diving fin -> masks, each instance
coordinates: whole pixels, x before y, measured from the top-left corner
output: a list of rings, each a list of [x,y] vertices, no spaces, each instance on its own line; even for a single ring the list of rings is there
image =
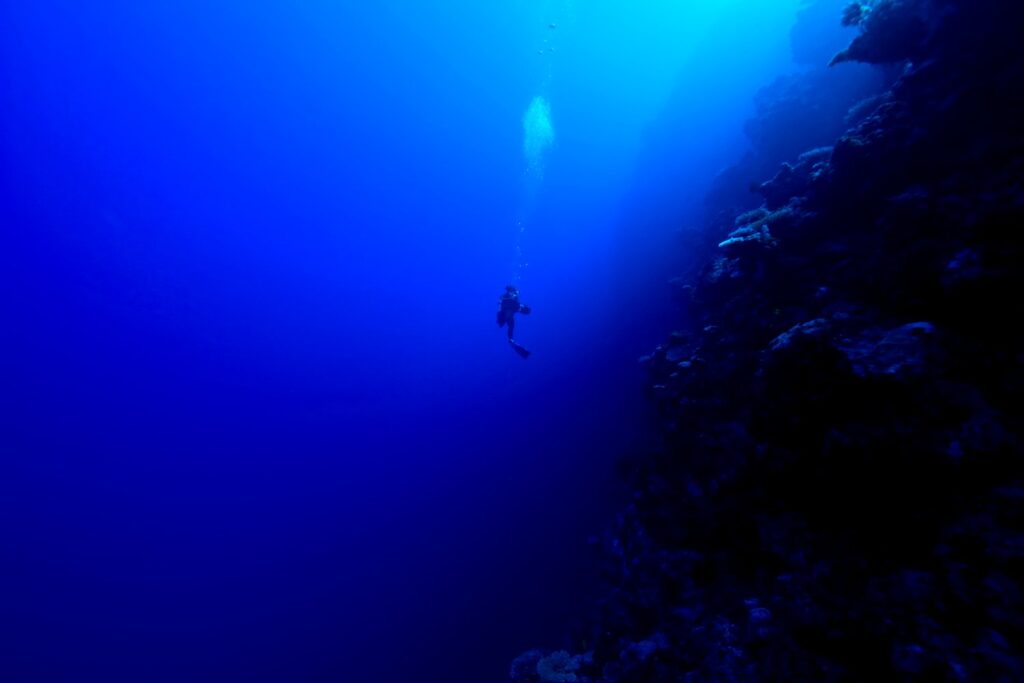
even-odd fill
[[[521,357],[525,359],[530,356],[530,351],[521,345],[513,341],[509,341],[512,347]]]

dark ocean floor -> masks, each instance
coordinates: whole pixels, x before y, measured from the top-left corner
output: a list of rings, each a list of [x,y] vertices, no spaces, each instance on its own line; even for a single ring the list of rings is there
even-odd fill
[[[882,0],[849,5],[841,20],[860,28],[851,45],[832,60],[877,65],[879,87],[832,113],[814,100],[823,71],[812,71],[765,92],[750,129],[767,140],[721,178],[709,198],[710,225],[686,246],[698,255],[674,283],[681,310],[678,328],[643,361],[650,372],[649,398],[660,419],[661,446],[622,463],[634,495],[604,539],[604,594],[589,625],[566,639],[571,649],[528,651],[511,664],[513,683],[588,681],[605,683],[691,681],[1024,681],[1024,333],[1022,329],[1024,194],[1024,6],[995,0]],[[771,145],[771,131],[830,130],[842,131],[825,146],[809,137],[802,153]]]

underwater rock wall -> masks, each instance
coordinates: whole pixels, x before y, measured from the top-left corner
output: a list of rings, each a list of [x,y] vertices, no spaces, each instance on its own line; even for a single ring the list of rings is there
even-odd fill
[[[1024,327],[1019,323],[1024,313],[1024,100],[1017,95],[1024,80],[1024,9],[994,0],[881,0],[848,9],[844,17],[861,31],[839,61],[896,62],[903,72],[887,91],[861,108],[834,144],[796,155],[756,186],[762,205],[734,216],[730,232],[717,236],[699,272],[678,287],[686,307],[681,326],[644,361],[650,374],[649,394],[662,423],[662,447],[624,462],[634,496],[605,538],[608,591],[582,652],[526,653],[511,670],[513,682],[578,681],[609,683],[708,681],[1024,680]]]
[[[751,179],[768,177],[782,162],[791,160],[807,150],[830,144],[847,128],[848,118],[858,116],[864,104],[871,105],[893,79],[882,70],[848,66],[841,69],[818,68],[782,77],[758,92],[755,98],[755,115],[746,123],[745,132],[751,147],[744,157],[716,177],[705,199],[705,210],[712,222],[712,233],[721,232],[714,224],[725,220],[730,224],[738,213],[758,207],[759,197],[750,190]]]

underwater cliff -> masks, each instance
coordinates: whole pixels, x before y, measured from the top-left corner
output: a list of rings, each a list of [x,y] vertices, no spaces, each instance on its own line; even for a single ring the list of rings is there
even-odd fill
[[[511,663],[512,682],[589,681],[599,683],[703,681],[1015,681],[1024,679],[1024,335],[1022,328],[1024,189],[1023,8],[994,0],[881,0],[849,3],[833,20],[858,29],[848,48],[833,56],[807,45],[800,53],[821,66],[764,89],[748,129],[753,151],[718,177],[707,199],[707,226],[688,242],[690,266],[672,282],[678,309],[676,329],[642,361],[649,375],[648,396],[659,423],[660,446],[622,462],[633,495],[603,540],[606,590],[590,624],[567,640],[568,650],[530,650]],[[828,60],[834,70],[855,63],[874,65],[837,93],[828,91]],[[805,12],[835,11],[839,4],[810,2]]]
[[[0,683],[392,683],[1024,680],[1021,270],[1023,11],[1007,0],[443,0],[208,2],[8,0],[0,11]],[[502,292],[522,291],[514,330],[496,325]]]

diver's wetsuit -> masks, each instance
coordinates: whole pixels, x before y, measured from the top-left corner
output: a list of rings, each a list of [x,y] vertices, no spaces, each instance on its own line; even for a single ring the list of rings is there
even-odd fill
[[[530,308],[520,303],[518,296],[518,291],[513,288],[507,288],[506,292],[500,297],[499,304],[499,309],[497,315],[497,322],[499,327],[507,326],[507,333],[509,342],[518,353],[525,358],[529,355],[529,351],[514,341],[515,316],[517,313],[530,314]]]
[[[498,327],[507,326],[507,332],[509,340],[513,339],[515,323],[515,314],[521,312],[523,307],[519,301],[517,294],[507,293],[501,296],[499,303],[499,310],[497,316]]]

